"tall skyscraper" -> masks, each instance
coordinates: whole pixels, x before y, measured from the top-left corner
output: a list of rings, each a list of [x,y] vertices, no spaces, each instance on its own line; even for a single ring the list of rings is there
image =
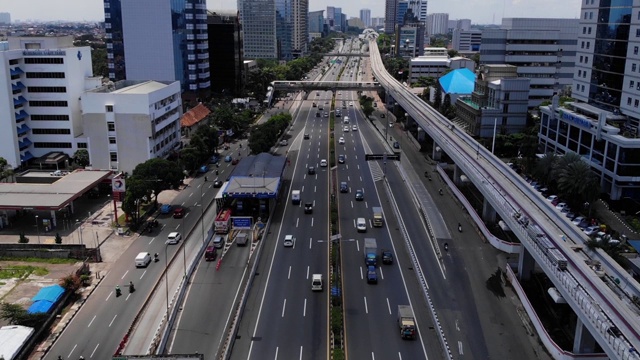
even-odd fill
[[[360,12],[360,19],[366,27],[370,27],[371,25],[371,10],[369,9],[361,9]]]
[[[392,34],[395,32],[395,28],[397,16],[397,8],[398,0],[385,0],[385,15],[384,32],[387,34]]]
[[[0,25],[10,25],[11,23],[11,17],[10,13],[6,12],[0,12]]]
[[[334,30],[335,12],[335,8],[328,5],[327,10],[326,22],[328,26],[330,31]]]
[[[427,31],[428,35],[433,35],[446,34],[448,31],[448,21],[449,13],[434,13],[427,16]]]
[[[319,11],[315,11],[309,12],[309,18],[308,22],[309,26],[309,33],[323,33],[324,29],[324,10],[317,10]]]
[[[275,59],[289,61],[306,53],[308,44],[308,25],[307,21],[308,11],[308,0],[238,0],[238,5],[244,36],[244,52],[245,58],[252,58]]]
[[[180,1],[164,0],[104,0],[105,14],[105,26],[107,30],[107,45],[110,74],[114,79],[118,79],[116,70],[122,70],[128,80],[180,81],[182,90],[192,92],[208,91],[211,82],[209,67],[206,18],[206,0],[184,0]],[[122,65],[116,66],[116,61],[123,61]]]
[[[345,17],[343,13],[342,15],[342,9],[335,6],[334,11],[334,30],[337,31],[345,31],[344,27],[346,24],[346,15]]]
[[[215,70],[215,80],[211,86],[212,92],[221,93],[227,95],[242,96],[243,92],[243,79],[244,63],[242,34],[237,12],[225,12],[208,12],[207,20],[208,32],[216,35],[209,37],[208,41],[209,45],[209,58],[210,68]]]
[[[615,2],[600,0],[583,1],[580,14],[571,97],[578,100],[561,106],[555,97],[552,106],[540,106],[541,116],[538,147],[545,153],[562,154],[572,152],[578,154],[598,177],[602,193],[608,194],[611,200],[629,199],[637,203],[640,199],[640,182],[638,178],[640,171],[640,44],[640,20],[636,1]],[[559,53],[564,53],[565,49],[556,44]],[[555,48],[549,50],[552,54]]]

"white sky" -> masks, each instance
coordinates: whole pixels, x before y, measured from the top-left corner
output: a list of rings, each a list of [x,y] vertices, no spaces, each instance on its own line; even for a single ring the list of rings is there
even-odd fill
[[[547,17],[562,18],[579,18],[581,0],[428,0],[428,13],[449,13],[449,19],[471,19],[473,24],[500,24],[503,17],[524,17],[543,18]],[[47,20],[100,21],[104,20],[103,0],[0,0],[0,12],[10,12],[12,21],[21,20]],[[384,17],[384,0],[350,0],[346,3],[336,0],[309,0],[309,11],[324,10],[326,16],[326,6],[341,6],[343,13],[347,14],[347,18],[354,17],[359,17],[359,9],[370,8],[372,17]],[[207,0],[207,6],[209,10],[237,10],[237,0]]]

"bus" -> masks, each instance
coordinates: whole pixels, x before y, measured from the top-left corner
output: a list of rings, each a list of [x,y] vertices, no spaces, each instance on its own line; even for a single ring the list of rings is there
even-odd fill
[[[232,209],[222,209],[217,216],[215,220],[215,234],[226,234],[230,231],[231,227],[231,221]]]

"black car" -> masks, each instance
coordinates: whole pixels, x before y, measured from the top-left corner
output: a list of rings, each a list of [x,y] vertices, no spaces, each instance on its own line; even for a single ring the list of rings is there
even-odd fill
[[[383,264],[392,264],[393,262],[393,255],[391,251],[386,249],[383,249],[381,252],[381,256]]]
[[[311,166],[309,167],[308,168],[308,173],[309,175],[313,175],[317,173],[316,172],[315,167]]]
[[[347,182],[341,182],[340,185],[340,192],[342,193],[346,193],[350,190],[348,188]]]
[[[343,156],[342,154],[338,156],[338,162],[342,164],[345,163],[346,158],[344,154]]]
[[[310,139],[310,135],[307,133],[305,133],[303,137],[305,140],[308,139]]]
[[[309,202],[306,202],[304,206],[304,212],[305,214],[309,214],[313,212],[313,203]]]
[[[395,149],[399,149],[400,147],[399,141],[398,143],[396,140],[393,144],[393,148]]]
[[[364,200],[364,195],[363,190],[359,189],[355,191],[355,197],[356,201],[360,201]]]
[[[219,188],[222,187],[223,183],[221,180],[218,180],[216,179],[213,184],[214,189],[215,188]]]

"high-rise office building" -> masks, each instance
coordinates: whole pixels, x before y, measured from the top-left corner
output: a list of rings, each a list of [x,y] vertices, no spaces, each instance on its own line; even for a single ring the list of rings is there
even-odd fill
[[[334,11],[334,31],[344,31],[344,28],[346,24],[346,16],[342,13],[342,9],[335,6]]]
[[[636,0],[619,3],[601,0],[583,2],[580,13],[571,98],[579,100],[560,107],[557,97],[550,106],[540,107],[541,115],[540,130],[538,134],[539,148],[545,153],[554,153],[560,155],[570,152],[577,153],[598,177],[602,193],[608,194],[611,200],[630,199],[635,202],[640,201],[640,128],[640,43],[639,39],[640,15]]]
[[[10,25],[11,23],[11,17],[10,13],[6,12],[0,12],[0,25]]]
[[[74,47],[72,36],[50,36],[45,37],[9,37],[8,42],[0,46],[0,109],[3,109],[0,118],[0,154],[14,169],[29,164],[32,159],[53,152],[61,152],[70,157],[79,149],[87,149],[88,142],[83,131],[80,99],[85,90],[100,86],[100,78],[93,77],[90,47]]]
[[[208,32],[216,35],[208,37],[209,59],[210,68],[215,70],[215,81],[212,82],[211,91],[221,94],[232,95],[239,97],[243,95],[243,77],[244,63],[242,34],[237,12],[208,12],[207,19]]]
[[[449,13],[434,13],[427,16],[427,31],[428,35],[432,35],[447,34],[449,26],[448,21]]]
[[[117,80],[115,61],[123,61],[125,77],[130,80],[180,81],[183,92],[207,92],[211,84],[208,54],[208,37],[206,21],[206,0],[185,0],[181,1],[163,0],[104,0],[105,16],[105,26],[107,33],[107,46],[110,76]]]
[[[327,8],[327,15],[325,20],[327,25],[328,25],[330,31],[334,30],[335,12],[335,7],[329,6]]]
[[[577,36],[578,36],[579,19],[531,18],[504,18],[500,29],[484,29],[481,34],[480,53],[480,63],[485,64],[507,64],[516,66],[519,77],[527,77],[531,79],[531,88],[529,94],[529,107],[533,108],[539,106],[541,102],[550,100],[554,94],[562,91],[566,93],[571,85],[575,68]],[[454,44],[460,39],[457,35],[460,31],[454,30]]]
[[[371,10],[369,9],[361,9],[360,12],[360,19],[363,23],[365,27],[370,27],[371,25]]]
[[[308,0],[238,0],[238,6],[244,37],[244,58],[251,58],[276,59],[288,61],[307,53],[308,44],[308,25],[307,21],[308,11]]]
[[[317,10],[319,11],[315,11],[309,12],[309,18],[308,22],[309,26],[309,33],[323,33],[324,31],[324,10]]]
[[[385,12],[384,33],[389,34],[393,34],[395,31],[397,15],[398,0],[385,0]]]

